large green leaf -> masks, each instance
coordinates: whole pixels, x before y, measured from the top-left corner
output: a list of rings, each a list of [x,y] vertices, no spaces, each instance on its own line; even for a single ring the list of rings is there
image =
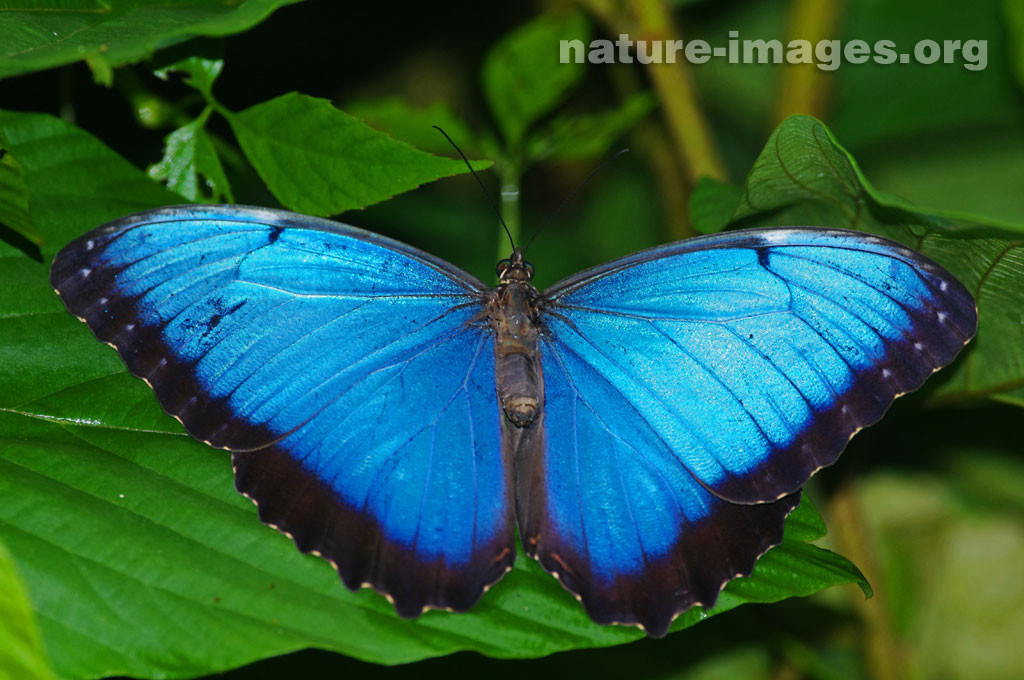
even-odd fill
[[[47,680],[54,677],[45,658],[34,615],[20,578],[16,571],[14,563],[6,547],[0,542],[0,677],[21,680]]]
[[[368,589],[351,594],[324,560],[300,554],[286,537],[259,523],[253,505],[234,492],[228,456],[188,438],[177,423],[162,413],[148,387],[127,374],[113,350],[96,341],[85,326],[66,313],[48,285],[46,264],[32,261],[10,245],[0,244],[0,436],[0,540],[7,542],[28,587],[50,658],[61,676],[88,678],[119,674],[152,677],[184,677],[230,668],[253,660],[307,647],[336,650],[361,659],[394,664],[468,649],[499,657],[536,657],[564,649],[618,644],[642,637],[635,629],[593,625],[577,602],[531,560],[525,559],[468,614],[430,612],[415,621],[400,620],[385,600]],[[38,216],[48,262],[55,249],[92,226],[125,213],[175,200],[175,195],[158,186],[84,132],[49,116],[3,113],[0,125],[23,164],[30,194],[50,207]],[[866,583],[846,559],[808,543],[824,531],[818,514],[805,501],[789,519],[783,544],[762,557],[751,577],[730,583],[713,611],[691,610],[674,623],[677,630],[746,602],[770,602],[841,583]]]
[[[133,166],[92,136],[75,127],[51,116],[0,110],[0,132],[6,139],[12,153],[19,160],[37,228],[46,239],[47,252],[51,253],[73,237],[104,222],[150,207],[181,202],[180,198],[147,178]],[[5,295],[19,295],[19,291],[1,291],[0,301],[6,300]],[[0,242],[0,256],[12,249]]]
[[[572,62],[564,64],[558,62],[560,40],[577,40],[588,41],[588,24],[581,13],[573,12],[563,16],[541,15],[515,30],[492,48],[485,61],[482,72],[483,88],[493,113],[505,138],[507,148],[517,148],[528,127],[562,101],[569,89],[583,77],[584,65]]]
[[[860,229],[900,241],[921,251],[956,275],[974,295],[979,309],[979,334],[953,368],[947,369],[936,393],[946,399],[964,399],[984,395],[1024,405],[1024,351],[1021,310],[1024,306],[1024,224],[945,211],[927,210],[873,188],[853,159],[821,122],[808,116],[792,116],[774,131],[750,172],[733,218],[740,226],[813,225]]]
[[[167,0],[65,0],[61,2],[34,2],[30,0],[2,2],[0,16],[0,78],[49,68],[85,59],[91,62],[95,69],[103,69],[144,58],[156,50],[198,36],[223,36],[243,31],[259,23],[280,6],[294,3],[299,0],[188,0],[184,2]]]
[[[467,168],[463,161],[429,155],[376,130],[332,106],[329,101],[291,92],[238,113],[225,112],[242,149],[272,193],[285,206],[295,211],[316,215],[331,215],[373,204],[436,179],[466,172]],[[476,161],[473,168],[480,169],[490,166],[488,162]]]

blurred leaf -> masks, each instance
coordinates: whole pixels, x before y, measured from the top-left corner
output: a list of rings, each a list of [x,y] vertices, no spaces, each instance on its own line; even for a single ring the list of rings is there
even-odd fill
[[[46,660],[32,608],[12,558],[4,545],[0,542],[0,677],[15,680],[48,680],[55,677]]]
[[[861,149],[909,136],[920,138],[928,133],[953,137],[967,125],[993,125],[1018,122],[1024,110],[1012,77],[1001,8],[1002,0],[980,0],[970,4],[950,4],[940,12],[929,11],[935,6],[927,0],[905,0],[899,3],[880,3],[869,0],[855,0],[845,17],[840,38],[865,40],[870,44],[878,40],[892,40],[899,52],[912,53],[917,41],[955,39],[962,41],[985,39],[983,70],[970,70],[961,50],[950,64],[877,64],[845,65],[835,72],[836,87],[831,119],[832,127],[848,148]]]
[[[1003,0],[1003,11],[1009,36],[1010,64],[1019,85],[1024,89],[1024,4],[1019,0]]]
[[[595,175],[591,183],[580,190],[586,197],[575,214],[553,219],[578,225],[576,229],[563,228],[546,230],[542,221],[538,222],[538,243],[531,247],[530,258],[538,273],[536,280],[542,288],[592,265],[612,260],[661,243],[662,206],[658,199],[657,186],[646,173],[637,171],[644,161],[639,154],[625,154]]]
[[[574,12],[561,16],[543,14],[515,30],[495,45],[486,57],[482,70],[483,87],[493,114],[504,136],[507,149],[517,149],[528,127],[559,104],[584,74],[585,64],[559,63],[559,46],[561,40],[589,40],[589,27],[583,13]]]
[[[226,114],[243,151],[276,198],[289,209],[313,215],[330,215],[367,206],[439,178],[463,173],[468,170],[462,161],[427,154],[372,128],[332,106],[329,101],[295,93],[290,93],[240,112]],[[491,164],[486,161],[475,161],[474,169],[483,169]]]
[[[243,31],[259,23],[280,6],[291,4],[299,0],[191,0],[185,3],[166,0],[65,0],[59,3],[42,3],[22,0],[5,3],[0,13],[0,78],[50,68],[84,59],[88,61],[99,82],[108,82],[105,75],[111,67],[142,59],[158,49],[198,36],[223,36]]]
[[[95,52],[85,57],[84,59],[92,74],[94,83],[106,87],[112,86],[114,78],[113,66],[102,52]]]
[[[806,116],[793,116],[777,127],[748,175],[742,198],[732,218],[745,226],[814,225],[864,230],[900,241],[924,253],[956,275],[974,295],[979,309],[979,334],[954,366],[945,370],[935,393],[946,399],[965,399],[985,395],[1024,406],[1024,280],[1024,224],[952,212],[927,210],[874,188],[861,173],[855,161],[819,120]]]
[[[2,130],[0,130],[0,225],[8,227],[38,245],[42,244],[41,237],[32,220],[28,190],[23,174],[21,165],[11,151]]]
[[[1024,458],[1010,454],[994,455],[983,450],[973,451],[952,457],[949,474],[953,487],[962,491],[974,500],[976,505],[989,507],[1008,514],[1014,513],[1020,517],[1024,517]]]
[[[499,657],[535,657],[566,649],[616,644],[639,639],[639,630],[593,625],[577,602],[532,560],[521,558],[513,571],[468,614],[428,613],[416,621],[400,620],[386,601],[372,591],[348,592],[326,561],[299,554],[290,540],[259,523],[253,505],[234,491],[228,457],[185,436],[179,424],[163,414],[149,389],[128,375],[113,351],[95,340],[87,328],[64,311],[49,286],[47,267],[22,256],[16,249],[0,244],[0,268],[6,276],[0,291],[0,538],[7,542],[33,594],[46,647],[59,674],[66,677],[133,676],[184,677],[226,669],[257,659],[307,647],[330,648],[361,659],[392,664],[469,649]],[[174,201],[173,197],[83,131],[46,115],[3,113],[0,125],[24,165],[29,194],[47,199],[38,223],[48,245],[54,249],[96,224],[131,211]],[[821,534],[821,520],[808,502],[790,516],[783,544],[763,557],[751,577],[730,583],[712,612],[692,610],[674,624],[677,630],[746,602],[767,602],[810,593],[833,584],[864,581],[858,570],[841,557],[803,542]],[[136,197],[130,206],[122,196],[130,190]]]
[[[165,182],[168,188],[193,202],[209,202],[234,201],[229,183],[216,151],[204,127],[207,116],[203,114],[192,122],[174,131],[165,138],[165,152],[163,158],[149,169],[150,177]]]
[[[712,58],[705,63],[692,66],[689,70],[695,81],[708,122],[717,128],[741,133],[747,146],[757,146],[770,129],[779,98],[779,66],[772,64],[730,63],[728,59]],[[713,46],[726,46],[729,32],[737,30],[742,37],[786,40],[786,13],[794,5],[780,2],[740,2],[727,4],[718,3],[715,12],[704,11],[709,5],[695,8],[686,14],[684,28],[686,41],[703,40]],[[750,157],[745,155],[737,170],[742,173],[749,167]],[[724,141],[721,134],[715,134],[716,142]],[[846,0],[854,3],[860,0]]]
[[[892,40],[897,51],[911,53],[918,40],[986,40],[987,62],[984,71],[967,70],[960,51],[950,64],[853,64],[844,60],[823,78],[826,84],[819,92],[830,127],[870,170],[867,154],[891,153],[890,144],[897,143],[931,152],[938,159],[947,157],[946,145],[958,141],[965,129],[987,130],[995,142],[1001,140],[1004,127],[1018,126],[1024,112],[1024,99],[1010,71],[1011,57],[1007,52],[1022,44],[1006,37],[1007,17],[1001,6],[1020,5],[1019,0],[985,0],[951,5],[938,13],[928,0],[905,0],[896,4],[870,0],[845,0],[841,5],[839,24],[830,38],[841,39],[845,46],[855,39],[867,41]],[[780,72],[789,65],[731,63],[726,59],[713,59],[692,69],[709,122],[715,127],[715,136],[737,176],[749,167],[751,147],[758,147],[775,122],[774,117],[778,107]],[[742,38],[779,39],[784,45],[791,37],[794,4],[783,2],[718,3],[711,12],[707,3],[683,12],[686,40],[704,39],[714,46],[725,46],[728,32],[735,30]]]
[[[859,504],[865,515],[868,534],[882,567],[885,582],[878,584],[890,598],[890,614],[896,622],[903,645],[913,651],[919,677],[964,680],[979,678],[1017,678],[1024,663],[1024,589],[1020,577],[1020,566],[1024,561],[1024,522],[960,503],[951,492],[946,478],[922,473],[886,473],[873,474],[860,482]]]
[[[1024,125],[1016,122],[1005,125],[991,125],[958,131],[953,139],[922,142],[918,140],[896,140],[872,152],[858,155],[858,163],[875,184],[931,209],[973,212],[1013,223],[1020,222],[1024,216],[1024,192],[1019,191],[1024,182]]]
[[[441,127],[468,156],[480,151],[477,147],[478,143],[468,125],[451,110],[445,102],[437,101],[424,108],[415,108],[399,97],[351,102],[346,107],[346,112],[376,129],[386,133],[419,149],[433,154],[450,156],[456,153],[452,146],[433,126]]]
[[[691,194],[689,203],[691,224],[698,233],[705,234],[715,233],[724,229],[729,223],[742,194],[742,189],[734,185],[705,176],[699,179]]]
[[[700,660],[684,671],[670,674],[663,680],[734,680],[738,679],[749,680],[769,680],[778,676],[773,670],[772,655],[767,647],[747,646],[712,655],[708,658]]]
[[[617,109],[596,114],[566,114],[555,117],[546,127],[528,136],[526,158],[531,161],[550,160],[564,161],[596,158],[604,155],[616,141],[655,108],[657,101],[651,93],[645,92],[628,97]]]
[[[174,72],[184,75],[183,82],[201,92],[207,101],[213,101],[212,88],[215,81],[222,71],[224,63],[222,58],[209,58],[202,56],[191,56],[155,70],[155,75],[165,80],[169,79]]]

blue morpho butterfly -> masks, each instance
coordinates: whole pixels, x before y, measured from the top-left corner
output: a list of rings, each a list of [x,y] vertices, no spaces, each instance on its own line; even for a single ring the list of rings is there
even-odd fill
[[[811,474],[835,461],[854,432],[878,420],[893,400],[951,361],[976,331],[976,303],[961,284],[938,265],[902,245],[862,233],[805,227],[731,232],[664,245],[577,274],[540,293],[519,248],[498,265],[499,285],[493,289],[445,261],[391,239],[332,221],[254,207],[193,205],[150,210],[104,225],[69,244],[54,260],[50,280],[69,310],[118,351],[132,373],[148,381],[163,407],[197,439],[232,452],[237,488],[258,503],[260,519],[291,536],[301,551],[318,553],[333,563],[349,589],[369,585],[389,597],[400,616],[415,617],[427,608],[468,609],[512,567],[517,524],[525,550],[579,599],[595,622],[639,625],[651,636],[663,636],[675,615],[695,605],[711,606],[727,581],[750,573],[758,557],[781,540],[783,523]]]

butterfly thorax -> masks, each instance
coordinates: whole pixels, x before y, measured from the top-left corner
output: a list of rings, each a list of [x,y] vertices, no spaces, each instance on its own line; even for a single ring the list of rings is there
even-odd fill
[[[504,260],[497,266],[501,283],[492,292],[488,313],[490,324],[495,334],[495,371],[499,400],[504,413],[513,424],[522,428],[531,424],[539,411],[539,395],[537,374],[539,325],[538,316],[539,293],[531,283],[533,268],[523,260],[521,251],[517,248],[509,260]]]

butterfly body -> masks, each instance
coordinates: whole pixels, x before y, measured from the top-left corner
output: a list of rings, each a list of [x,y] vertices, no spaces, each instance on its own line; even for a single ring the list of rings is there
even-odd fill
[[[496,378],[499,401],[506,416],[518,428],[528,427],[534,420],[540,407],[538,376],[538,340],[540,331],[539,308],[541,299],[538,290],[531,284],[532,268],[524,261],[521,250],[515,249],[507,264],[499,267],[500,284],[491,293],[488,314],[495,337]]]
[[[531,283],[532,269],[518,250],[499,265],[499,285],[492,289],[451,264],[404,244],[346,225],[280,211],[236,206],[181,206],[148,211],[105,225],[69,244],[55,257],[50,280],[68,309],[118,352],[132,373],[147,380],[164,409],[198,439],[231,451],[237,489],[257,502],[261,519],[291,536],[300,550],[328,558],[350,589],[368,585],[387,595],[401,616],[415,616],[428,608],[467,610],[513,565],[517,526],[525,549],[579,598],[595,622],[635,624],[662,636],[677,613],[696,605],[711,606],[728,580],[750,573],[759,556],[781,541],[783,522],[799,501],[799,489],[815,471],[835,461],[853,433],[879,419],[891,402],[952,360],[976,331],[976,309],[970,294],[947,271],[904,246],[866,234],[814,228],[739,231],[662,246],[575,275],[540,293]]]

